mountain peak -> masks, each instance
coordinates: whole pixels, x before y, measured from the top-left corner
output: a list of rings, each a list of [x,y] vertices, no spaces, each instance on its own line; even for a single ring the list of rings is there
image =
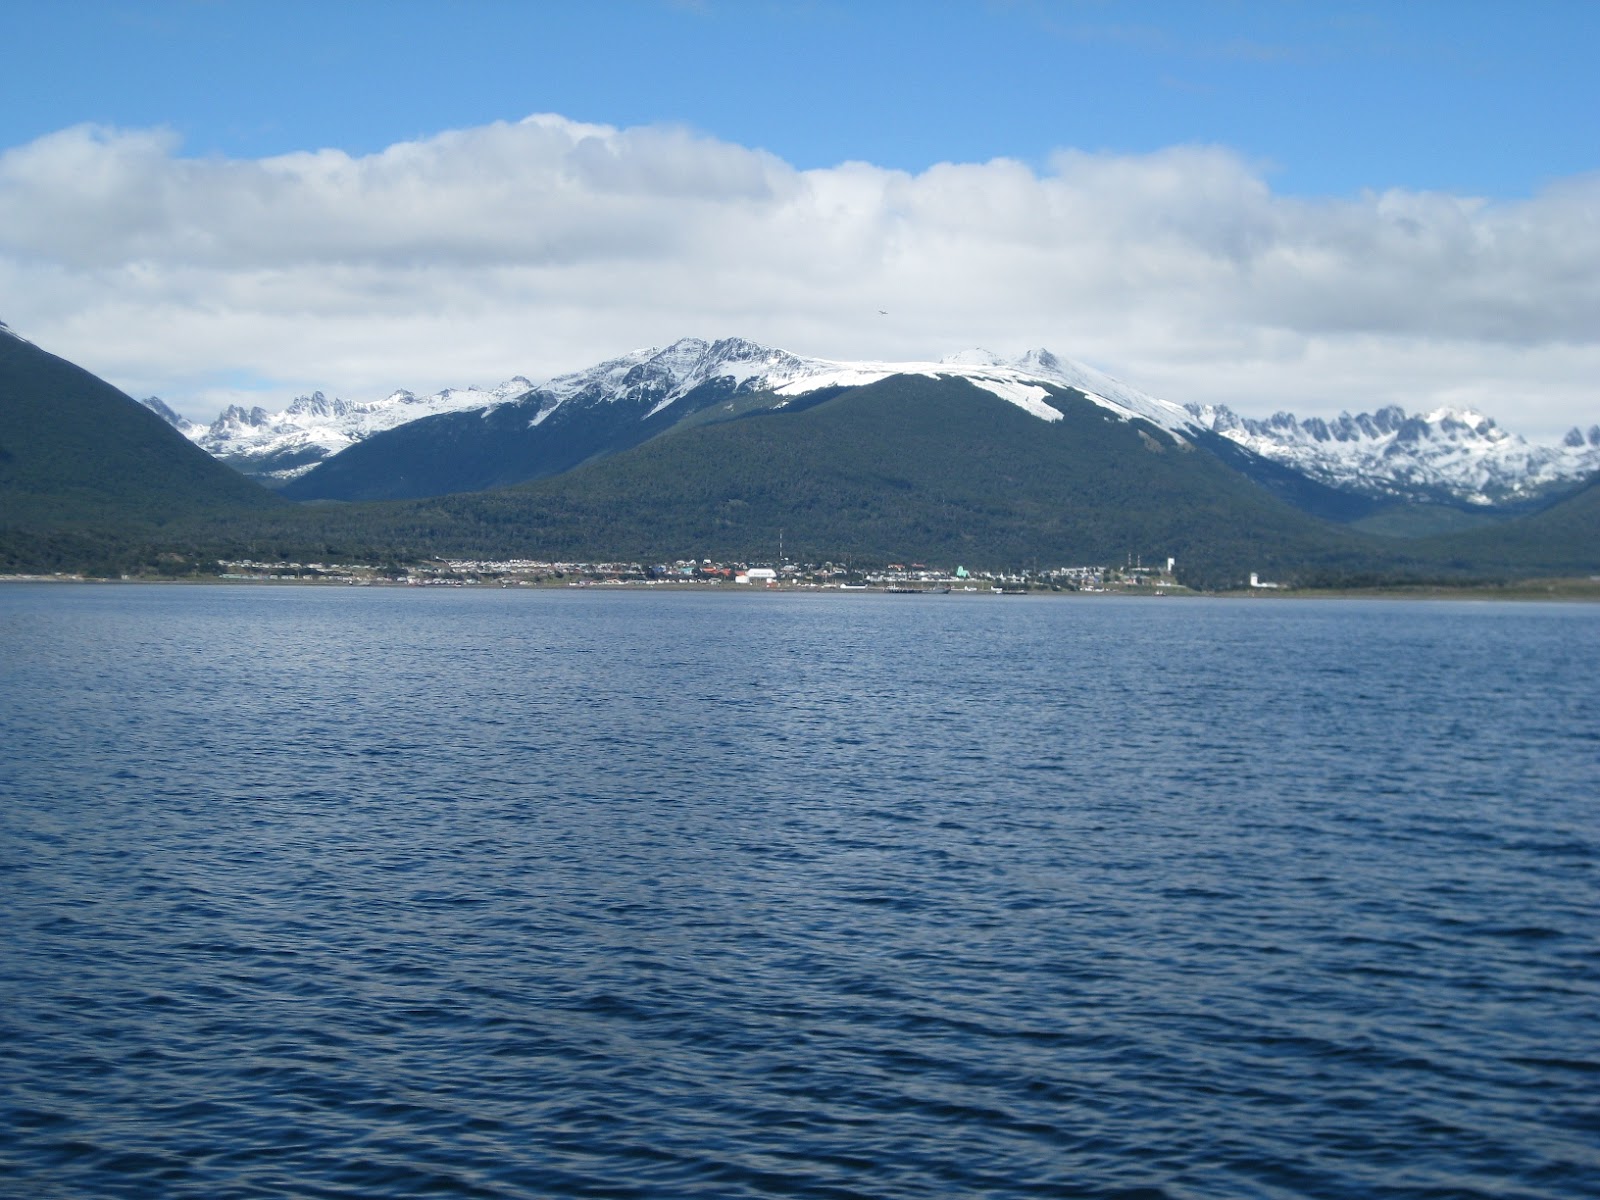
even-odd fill
[[[1587,435],[1579,427],[1575,426],[1562,438],[1562,445],[1569,448],[1582,448],[1586,445],[1594,447],[1600,447],[1600,425],[1594,425],[1588,430]]]
[[[1063,366],[1063,361],[1048,349],[1038,348],[1026,352],[1016,361],[1018,366],[1037,369],[1047,372],[1060,371]]]
[[[974,347],[969,349],[947,355],[939,360],[940,365],[985,367],[998,367],[1010,365],[1003,357],[985,348]]]
[[[187,436],[196,428],[195,423],[180,415],[157,396],[152,395],[138,401],[141,405],[155,413],[170,425]]]
[[[261,406],[254,406],[247,410],[238,404],[227,406],[215,424],[222,425],[240,425],[258,427],[268,422],[270,418],[268,413]]]

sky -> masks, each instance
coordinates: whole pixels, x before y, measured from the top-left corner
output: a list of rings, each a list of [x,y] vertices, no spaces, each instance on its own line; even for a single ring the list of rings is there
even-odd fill
[[[743,337],[819,358],[927,361],[979,345],[1006,355],[1045,346],[1172,401],[1224,404],[1245,415],[1466,407],[1537,441],[1600,422],[1600,26],[1600,5],[1586,0],[1388,3],[1111,0],[615,0],[582,5],[515,0],[74,0],[0,0],[0,321],[136,396],[159,395],[184,415],[207,421],[229,402],[277,409],[313,389],[352,400],[551,376],[682,337]]]

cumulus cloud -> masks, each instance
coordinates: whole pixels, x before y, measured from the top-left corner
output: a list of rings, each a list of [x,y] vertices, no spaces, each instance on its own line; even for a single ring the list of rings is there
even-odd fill
[[[769,154],[673,127],[618,129],[543,115],[401,143],[363,158],[327,149],[256,160],[187,157],[170,131],[75,127],[0,153],[0,316],[24,334],[138,394],[157,393],[193,417],[238,398],[275,406],[312,387],[353,398],[556,373],[676,337],[742,335],[821,357],[928,358],[977,344],[1008,352],[1041,345],[1086,360],[1174,400],[1225,403],[1248,413],[1473,403],[1517,431],[1545,436],[1600,417],[1600,177],[1570,178],[1515,204],[1408,191],[1315,200],[1275,195],[1262,169],[1223,147],[1185,146],[1136,157],[1061,151],[1040,171],[1013,161],[940,164],[915,175],[858,162],[803,172]]]

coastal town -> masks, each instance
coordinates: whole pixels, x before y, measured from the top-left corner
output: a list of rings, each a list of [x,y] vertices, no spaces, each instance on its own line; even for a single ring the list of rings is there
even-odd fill
[[[836,562],[759,564],[688,557],[667,563],[613,562],[566,562],[519,559],[495,561],[454,559],[402,565],[242,560],[218,562],[218,578],[230,581],[325,583],[359,586],[464,587],[696,587],[762,590],[1020,594],[1034,592],[1133,592],[1157,594],[1184,590],[1174,577],[1174,559],[1150,567],[1133,557],[1123,565],[1023,566],[1002,570],[977,570],[959,564],[952,568],[915,562],[860,569]]]

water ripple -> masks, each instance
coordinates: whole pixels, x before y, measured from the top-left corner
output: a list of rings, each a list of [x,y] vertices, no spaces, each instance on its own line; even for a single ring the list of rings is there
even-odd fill
[[[988,601],[984,598],[510,594],[17,587],[0,590],[0,881],[8,914],[0,942],[0,1194],[23,1196],[1145,1197],[1562,1198],[1600,1195],[1598,750],[1600,611],[1559,606]]]

